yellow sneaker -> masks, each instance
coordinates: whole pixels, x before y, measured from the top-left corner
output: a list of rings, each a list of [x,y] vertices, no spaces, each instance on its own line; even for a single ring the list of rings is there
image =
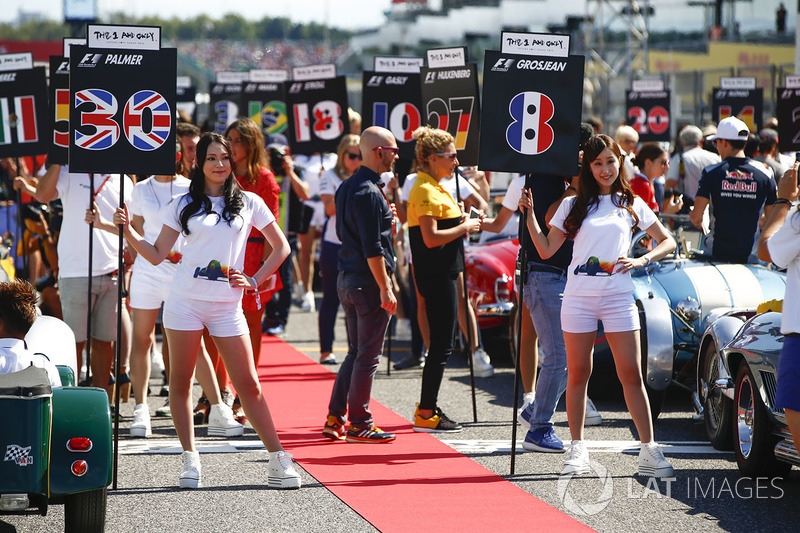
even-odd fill
[[[462,431],[463,427],[456,422],[451,420],[444,414],[440,408],[436,408],[433,415],[429,418],[425,418],[420,415],[419,403],[417,404],[415,414],[414,431],[418,432],[441,433],[453,433]]]

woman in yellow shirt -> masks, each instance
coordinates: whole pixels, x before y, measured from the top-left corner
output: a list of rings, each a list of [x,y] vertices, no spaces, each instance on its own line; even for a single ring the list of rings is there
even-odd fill
[[[481,218],[467,218],[451,195],[439,183],[441,179],[452,176],[458,164],[454,139],[448,132],[426,126],[416,130],[412,135],[416,142],[416,155],[420,170],[409,196],[407,214],[415,280],[420,294],[424,297],[431,337],[428,355],[423,372],[421,397],[415,413],[414,430],[421,432],[455,432],[463,430],[461,425],[449,419],[436,404],[447,358],[452,354],[457,322],[457,292],[456,281],[463,265],[463,250],[460,240],[465,234],[480,231]]]

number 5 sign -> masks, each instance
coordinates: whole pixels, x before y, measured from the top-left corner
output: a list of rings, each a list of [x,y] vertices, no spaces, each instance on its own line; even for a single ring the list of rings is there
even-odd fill
[[[177,59],[175,49],[148,50],[132,49],[93,49],[83,46],[73,46],[70,55],[69,144],[70,170],[74,172],[174,174],[175,148],[176,72]]]
[[[487,170],[510,172],[537,173],[571,176],[575,173],[578,150],[582,103],[584,60],[583,56],[554,57],[532,56],[486,51],[484,66],[484,109],[481,123],[480,168]]]

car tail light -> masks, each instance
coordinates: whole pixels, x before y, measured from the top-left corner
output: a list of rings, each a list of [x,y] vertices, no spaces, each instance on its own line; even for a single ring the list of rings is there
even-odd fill
[[[66,445],[67,449],[71,452],[89,452],[92,448],[93,445],[91,439],[87,438],[82,438],[72,438],[68,440]]]
[[[504,275],[496,279],[495,284],[495,298],[498,303],[506,303],[510,301],[511,297],[511,292],[512,288],[511,283],[511,278],[504,274]]]
[[[88,463],[84,460],[77,460],[72,463],[71,467],[71,471],[74,475],[79,477],[84,475],[88,469]]]

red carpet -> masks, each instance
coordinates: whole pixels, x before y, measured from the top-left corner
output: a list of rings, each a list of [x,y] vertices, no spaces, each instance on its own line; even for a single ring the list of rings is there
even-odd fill
[[[320,435],[335,375],[279,339],[265,337],[259,375],[283,444],[305,470],[380,531],[527,531],[536,530],[559,531],[592,530],[586,526],[533,496],[427,434],[413,432],[408,421],[374,400],[369,405],[381,428],[397,434],[397,440],[388,444],[368,445],[333,442]],[[416,512],[426,507],[433,512]]]

